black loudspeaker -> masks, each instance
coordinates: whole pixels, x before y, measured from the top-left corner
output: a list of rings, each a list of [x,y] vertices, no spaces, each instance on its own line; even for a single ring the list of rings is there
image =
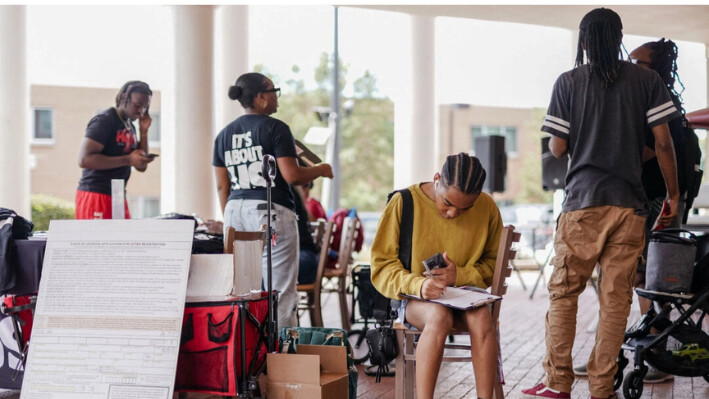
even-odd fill
[[[546,191],[551,191],[565,188],[565,180],[567,172],[569,159],[568,154],[561,158],[557,158],[549,151],[549,145],[550,137],[546,137],[542,139],[542,188]]]
[[[505,179],[507,168],[507,159],[505,151],[505,137],[492,135],[477,137],[474,140],[474,149],[477,157],[486,171],[486,180],[483,187],[483,191],[490,193],[497,192],[503,192],[505,189]]]

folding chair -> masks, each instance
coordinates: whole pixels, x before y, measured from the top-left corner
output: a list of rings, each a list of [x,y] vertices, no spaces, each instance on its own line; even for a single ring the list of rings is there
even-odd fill
[[[400,323],[395,323],[394,327],[397,333],[398,355],[396,359],[395,380],[395,399],[414,398],[414,385],[416,354],[416,340],[421,331],[414,329],[410,329]],[[504,296],[507,289],[506,278],[510,276],[513,269],[510,265],[510,260],[515,258],[516,249],[512,249],[512,242],[519,242],[521,234],[514,230],[514,226],[507,226],[502,229],[491,290],[492,295]],[[465,355],[449,355],[444,352],[443,362],[470,362],[470,346],[465,344],[445,343],[445,349],[463,349],[469,352]],[[498,375],[494,390],[494,398],[499,399],[504,398],[502,387],[502,379],[501,357],[498,352]],[[500,307],[503,301],[497,301],[492,304],[492,320],[497,329],[498,343],[500,334],[499,323]],[[452,330],[450,334],[461,335],[468,335],[467,331]]]
[[[336,226],[334,222],[321,219],[318,224],[322,224],[322,232],[318,244],[320,247],[317,270],[314,282],[309,284],[297,284],[297,290],[300,296],[298,304],[298,321],[305,310],[308,311],[312,327],[324,327],[322,316],[321,303],[321,284],[329,249]]]
[[[357,237],[359,233],[359,227],[360,223],[359,219],[347,217],[343,222],[342,232],[336,268],[326,268],[323,273],[323,277],[326,281],[322,286],[321,291],[327,293],[337,293],[339,302],[342,325],[342,329],[346,331],[351,330],[349,308],[347,300],[347,279],[350,274],[349,268],[352,263],[352,255]]]

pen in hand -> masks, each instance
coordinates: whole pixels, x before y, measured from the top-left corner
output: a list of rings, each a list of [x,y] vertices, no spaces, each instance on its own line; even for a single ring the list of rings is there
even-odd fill
[[[445,283],[440,281],[430,274],[427,271],[424,275],[426,279],[421,287],[421,297],[428,300],[440,298],[444,293],[446,289]]]

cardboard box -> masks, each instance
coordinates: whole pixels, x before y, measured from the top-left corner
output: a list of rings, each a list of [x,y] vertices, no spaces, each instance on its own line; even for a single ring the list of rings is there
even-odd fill
[[[297,345],[298,354],[267,354],[268,381],[267,390],[269,399],[294,399],[298,398],[307,399],[315,398],[328,399],[340,399],[348,397],[348,379],[347,356],[346,348],[342,346],[312,345]]]

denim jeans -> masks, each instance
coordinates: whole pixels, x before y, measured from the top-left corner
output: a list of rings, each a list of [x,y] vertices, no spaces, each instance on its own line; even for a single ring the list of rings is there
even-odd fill
[[[318,253],[310,250],[302,250],[301,248],[299,258],[298,284],[311,284],[315,281],[319,260]]]
[[[297,306],[298,296],[296,287],[298,271],[299,249],[299,241],[296,215],[294,211],[275,203],[271,212],[271,226],[276,232],[275,246],[271,246],[272,270],[272,289],[279,291],[278,310],[277,314],[278,328],[297,325]],[[239,199],[228,201],[225,207],[224,216],[224,234],[229,226],[241,231],[259,231],[262,226],[267,224],[267,209],[257,209],[260,204],[267,204],[261,200],[253,200]],[[267,259],[267,248],[264,248],[263,259],[263,271],[264,287],[268,288]],[[266,245],[271,245],[270,237]]]
[[[600,310],[595,342],[588,364],[590,394],[597,397],[608,397],[613,390],[615,372],[617,368],[616,359],[623,341],[632,298],[632,290],[635,271],[644,246],[644,230],[645,216],[636,214],[634,209],[611,206],[599,206],[563,213],[559,218],[554,245],[556,255],[552,260],[554,270],[548,284],[549,296],[549,307],[546,317],[546,353],[543,363],[547,376],[545,383],[550,388],[570,393],[574,377],[571,354],[575,336],[579,294],[584,290],[596,264],[600,265],[598,288]]]

